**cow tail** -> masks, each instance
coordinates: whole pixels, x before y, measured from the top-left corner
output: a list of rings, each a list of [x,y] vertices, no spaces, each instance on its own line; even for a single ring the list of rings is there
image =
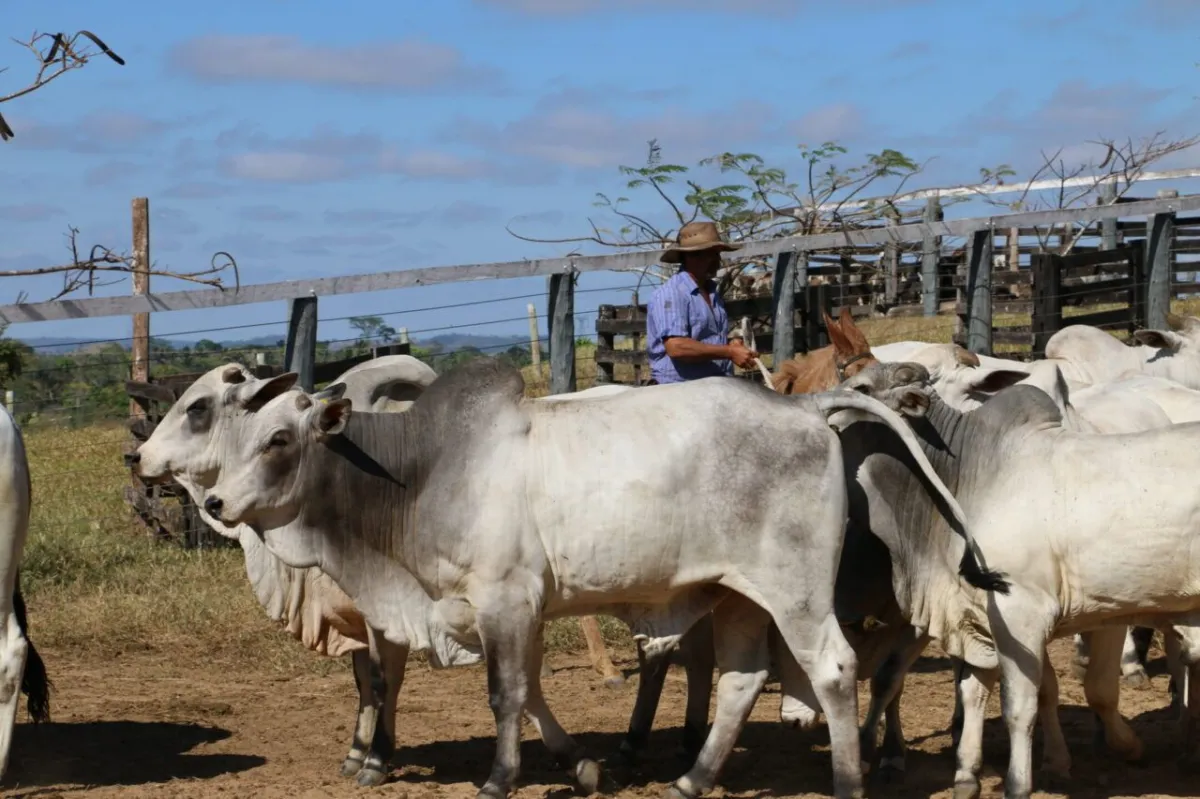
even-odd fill
[[[826,418],[839,410],[858,410],[877,417],[900,437],[929,482],[942,498],[957,524],[951,525],[964,540],[966,545],[959,567],[959,573],[972,587],[1008,595],[1010,586],[1005,573],[987,569],[982,553],[970,532],[965,515],[957,501],[939,477],[922,449],[916,436],[900,415],[875,398],[862,393],[840,390],[811,395]]]
[[[20,572],[18,571],[14,591],[13,604],[19,627],[26,640],[27,648],[27,657],[20,690],[27,696],[27,707],[30,718],[35,723],[50,721],[50,694],[52,687],[44,662],[29,636],[26,606],[20,588]]]

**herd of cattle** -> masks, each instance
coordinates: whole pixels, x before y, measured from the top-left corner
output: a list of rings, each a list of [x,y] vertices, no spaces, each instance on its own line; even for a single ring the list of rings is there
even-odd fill
[[[781,721],[806,727],[828,723],[836,797],[863,796],[864,773],[905,767],[899,704],[906,673],[932,640],[955,662],[955,799],[978,797],[986,703],[999,677],[1010,747],[1005,796],[1030,796],[1034,720],[1044,731],[1044,770],[1067,779],[1072,761],[1058,720],[1058,681],[1044,654],[1050,639],[1075,635],[1077,671],[1110,751],[1134,762],[1143,746],[1118,711],[1120,679],[1143,679],[1148,633],[1162,630],[1180,719],[1184,763],[1194,754],[1200,681],[1200,493],[1183,485],[1199,450],[1200,318],[1170,316],[1168,331],[1139,331],[1129,346],[1096,328],[1068,326],[1049,341],[1045,359],[1027,364],[975,355],[954,345],[903,342],[871,348],[848,314],[826,320],[831,346],[779,366],[769,385],[719,378],[641,388],[614,385],[528,400],[520,371],[487,358],[439,375],[409,356],[389,356],[355,368],[315,394],[297,389],[295,373],[262,380],[237,363],[214,369],[190,386],[133,456],[133,468],[145,482],[177,480],[197,503],[207,524],[240,541],[253,589],[265,610],[313,651],[352,658],[360,711],[342,773],[367,786],[384,781],[395,746],[396,703],[410,652],[424,652],[435,669],[484,662],[498,737],[493,765],[479,796],[505,798],[517,780],[522,719],[526,715],[583,791],[598,791],[602,769],[559,724],[541,693],[544,622],[605,612],[631,627],[641,667],[636,704],[618,757],[634,759],[646,741],[670,660],[686,667],[688,696],[684,743],[694,765],[668,789],[673,798],[694,799],[712,790],[772,667],[781,682]],[[21,437],[10,416],[0,416],[0,570],[6,606],[0,642],[0,770],[6,763],[21,691],[43,712],[46,672],[28,640],[17,574],[30,514],[29,478]],[[871,706],[860,730],[856,682],[871,679]],[[718,671],[715,714],[708,724],[714,664]]]

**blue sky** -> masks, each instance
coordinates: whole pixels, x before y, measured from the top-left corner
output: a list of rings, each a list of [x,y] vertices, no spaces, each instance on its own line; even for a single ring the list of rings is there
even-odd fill
[[[1185,0],[972,3],[932,0],[454,0],[422,4],[360,0],[335,6],[310,0],[214,0],[201,4],[105,0],[47,3],[7,2],[3,34],[20,38],[36,31],[93,30],[128,62],[123,68],[101,59],[2,110],[18,136],[0,147],[0,167],[8,190],[0,204],[0,270],[62,263],[67,225],[81,229],[81,241],[128,249],[130,198],[151,198],[153,258],[164,268],[200,269],[218,249],[235,254],[245,283],[563,254],[568,247],[519,242],[504,226],[535,236],[561,237],[585,233],[595,191],[621,192],[618,164],[640,165],[649,138],[658,138],[667,160],[688,164],[723,150],[754,151],[798,171],[797,143],[834,139],[857,154],[893,147],[930,164],[912,188],[977,180],[979,167],[1008,162],[1027,174],[1043,149],[1076,148],[1091,138],[1200,133],[1199,4]],[[321,299],[321,338],[348,337],[345,315],[378,313],[414,332],[481,321],[511,320],[472,329],[480,333],[520,333],[526,301],[545,308],[542,297],[423,312],[419,308],[542,293],[543,279],[453,285]],[[283,329],[284,303],[153,316],[154,336],[247,324],[280,324],[216,333],[213,338],[240,338]],[[13,326],[11,336],[128,336],[128,318]],[[582,277],[580,289],[623,288],[580,295],[577,310],[627,300],[636,275],[602,274]],[[0,44],[0,95],[22,85],[36,63],[19,45]],[[13,301],[21,289],[37,300],[54,293],[55,279],[0,282],[0,303]],[[1199,149],[1160,166],[1200,166]],[[186,285],[161,279],[154,290],[178,290]],[[576,329],[590,333],[592,317],[582,316]]]

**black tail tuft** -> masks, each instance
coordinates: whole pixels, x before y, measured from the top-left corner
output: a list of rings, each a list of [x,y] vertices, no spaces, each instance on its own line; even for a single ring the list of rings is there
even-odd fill
[[[20,690],[26,695],[28,713],[34,723],[50,721],[50,694],[53,687],[46,670],[44,662],[34,646],[29,636],[26,606],[20,588],[20,574],[18,570],[13,600],[18,623],[27,643],[27,658]]]
[[[1010,590],[1010,584],[1005,574],[997,571],[982,569],[968,546],[960,563],[959,574],[972,586],[981,590],[1008,595]]]

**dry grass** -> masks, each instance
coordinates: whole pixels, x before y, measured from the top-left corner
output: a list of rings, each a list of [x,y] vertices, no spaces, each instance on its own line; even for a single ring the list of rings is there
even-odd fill
[[[251,592],[239,549],[189,552],[172,545],[156,543],[135,532],[133,520],[122,496],[129,479],[120,455],[127,435],[122,424],[112,422],[74,429],[40,426],[25,431],[34,487],[34,507],[31,531],[23,562],[23,580],[35,643],[60,650],[69,649],[91,658],[116,658],[131,652],[161,653],[173,659],[206,659],[232,663],[251,661],[283,672],[346,669],[347,660],[314,657],[267,619]],[[954,323],[950,316],[932,318],[893,318],[868,320],[860,323],[872,344],[901,340],[950,341]],[[547,646],[553,650],[583,651],[585,644],[574,619],[553,623],[547,631]],[[581,390],[595,383],[594,347],[578,347],[577,377]],[[611,619],[601,620],[609,644],[629,652],[628,630]],[[530,396],[546,394],[549,367],[524,370]],[[1200,300],[1173,303],[1174,311],[1200,315]],[[1028,324],[1027,317],[998,318],[998,324]],[[618,367],[617,380],[631,380],[632,368]]]

